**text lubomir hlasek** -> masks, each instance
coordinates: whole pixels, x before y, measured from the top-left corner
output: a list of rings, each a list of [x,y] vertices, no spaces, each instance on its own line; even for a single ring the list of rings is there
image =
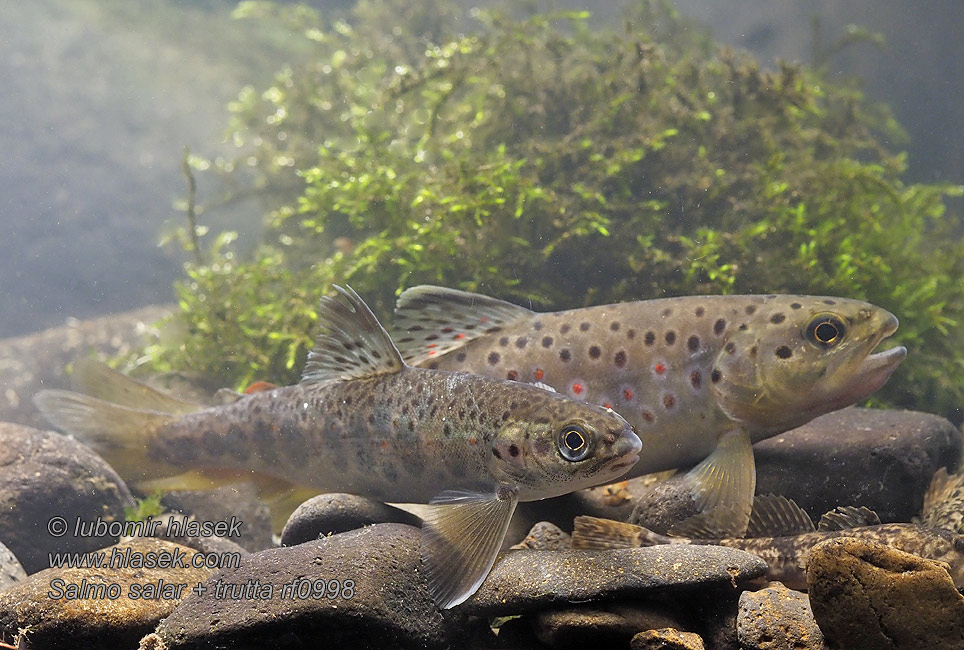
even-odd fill
[[[214,521],[197,521],[186,515],[171,517],[165,520],[155,520],[151,517],[141,521],[105,521],[98,517],[93,520],[85,520],[80,517],[76,519],[73,532],[75,537],[101,537],[105,536],[122,537],[157,537],[162,526],[167,526],[162,536],[171,537],[185,536],[194,537],[204,537],[217,536],[229,538],[240,537],[243,522],[234,515],[229,519]]]

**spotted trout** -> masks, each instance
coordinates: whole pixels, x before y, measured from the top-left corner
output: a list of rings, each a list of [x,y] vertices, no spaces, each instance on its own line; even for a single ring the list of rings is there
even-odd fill
[[[417,286],[402,293],[396,306],[395,340],[407,363],[422,367],[475,372],[489,377],[549,385],[574,400],[610,407],[625,417],[636,429],[647,452],[629,476],[697,465],[683,478],[703,521],[690,523],[741,537],[749,520],[755,486],[755,471],[751,444],[796,427],[820,415],[852,404],[879,389],[906,355],[903,346],[873,354],[880,341],[897,331],[898,321],[891,313],[867,303],[848,299],[791,295],[695,296],[632,302],[545,313],[540,313],[487,296],[432,286]]]
[[[664,536],[637,525],[586,516],[576,517],[572,539],[573,549],[603,549],[675,544],[716,545],[739,549],[755,554],[768,564],[768,579],[782,582],[789,588],[807,591],[806,568],[811,548],[820,542],[839,537],[847,537],[882,543],[918,556],[947,563],[952,577],[959,588],[964,587],[964,537],[951,531],[904,523],[881,524],[875,513],[864,508],[845,507],[824,515],[818,528],[814,526],[808,515],[791,500],[767,495],[756,499],[748,538],[698,539]]]
[[[423,526],[422,549],[430,591],[440,607],[453,607],[472,595],[490,570],[518,501],[538,500],[616,479],[637,461],[642,444],[629,424],[610,409],[577,401],[538,387],[471,374],[408,367],[373,313],[353,290],[337,288],[339,296],[322,298],[319,318],[321,329],[299,384],[254,392],[226,405],[197,409],[117,373],[94,371],[81,364],[82,381],[96,396],[61,390],[43,390],[35,396],[36,405],[54,425],[91,443],[124,475],[141,478],[171,476],[196,468],[249,475],[253,472],[322,491],[348,492],[396,502],[430,502]]]

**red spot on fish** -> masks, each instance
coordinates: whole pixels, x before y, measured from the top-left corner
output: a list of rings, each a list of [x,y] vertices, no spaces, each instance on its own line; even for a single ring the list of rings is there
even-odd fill
[[[455,337],[457,340],[465,338],[465,334],[463,333],[458,333]]]
[[[634,394],[632,390],[628,388],[627,388],[623,390],[623,395],[626,400],[632,400],[634,396]]]
[[[488,322],[489,321],[489,317],[484,317],[479,321],[484,324]]]
[[[277,385],[269,382],[263,381],[256,381],[249,385],[244,391],[245,394],[253,394],[251,393],[266,391],[274,389],[278,387]]]
[[[544,376],[544,371],[541,369],[536,369],[534,376],[536,380],[541,380]]]
[[[603,404],[604,408],[611,409],[612,407],[610,403],[607,402]]]
[[[436,354],[436,350],[430,350],[428,353],[429,356],[435,355]]]
[[[383,441],[385,440],[381,441],[380,446],[383,451],[388,449],[388,441]]]
[[[433,343],[429,344],[428,343],[426,347],[431,348],[436,348],[437,346],[437,344]]]
[[[583,392],[584,388],[581,384],[577,383],[572,384],[572,389],[574,393],[579,394]]]
[[[661,374],[665,373],[666,369],[666,366],[662,363],[657,363],[654,367],[654,372],[661,375]]]
[[[469,443],[472,445],[476,445],[478,443],[478,439],[475,437],[473,437],[469,439]]]

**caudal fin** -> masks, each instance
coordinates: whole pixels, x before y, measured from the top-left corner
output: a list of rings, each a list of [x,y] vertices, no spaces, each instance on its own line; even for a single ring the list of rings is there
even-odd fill
[[[137,481],[171,475],[182,471],[169,464],[148,458],[147,452],[151,438],[163,427],[179,416],[171,414],[131,408],[79,393],[62,390],[44,390],[34,395],[34,403],[48,421],[59,429],[71,434],[89,445],[126,479]]]

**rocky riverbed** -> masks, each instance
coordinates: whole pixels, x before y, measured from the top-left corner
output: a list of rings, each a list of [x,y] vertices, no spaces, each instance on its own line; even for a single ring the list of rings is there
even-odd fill
[[[294,510],[279,537],[273,536],[267,509],[244,483],[211,491],[168,494],[162,501],[165,515],[125,526],[125,510],[134,504],[130,489],[115,471],[88,448],[65,436],[38,428],[23,392],[62,369],[37,367],[26,339],[0,347],[24,356],[7,360],[6,368],[30,368],[31,380],[17,382],[18,409],[6,408],[0,434],[0,648],[319,648],[504,648],[762,649],[964,648],[964,600],[944,565],[866,540],[841,537],[812,548],[807,567],[808,594],[765,579],[766,562],[751,553],[717,546],[671,545],[591,551],[570,548],[573,515],[586,514],[625,521],[653,495],[651,481],[638,479],[520,508],[506,547],[479,591],[463,605],[439,611],[429,594],[421,563],[417,513],[348,494],[317,495]],[[876,511],[883,521],[908,521],[920,513],[930,478],[941,466],[956,472],[961,458],[961,433],[946,420],[924,413],[848,409],[758,445],[759,491],[791,497],[815,519],[837,505],[862,505]],[[83,326],[71,325],[80,346],[117,348],[138,330],[121,326],[109,340],[75,334]],[[48,345],[57,332],[35,337]]]

